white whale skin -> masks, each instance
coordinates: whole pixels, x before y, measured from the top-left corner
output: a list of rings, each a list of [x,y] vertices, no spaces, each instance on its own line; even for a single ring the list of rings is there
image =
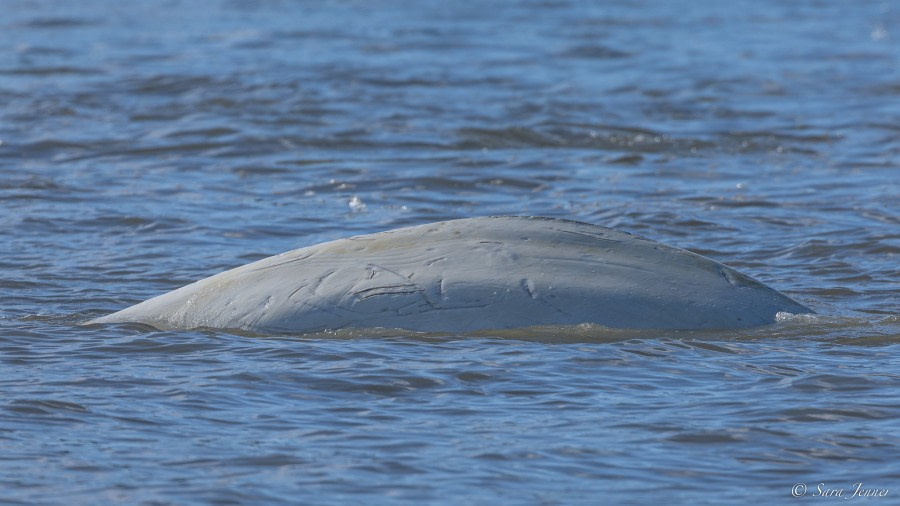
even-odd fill
[[[809,309],[763,284],[708,258],[617,230],[569,220],[531,217],[483,217],[434,223],[332,241],[283,253],[217,274],[88,323],[138,322],[165,329],[220,328],[271,334],[293,334],[352,328],[398,328],[415,331],[456,332],[589,323],[615,328],[670,329],[675,330],[744,328],[774,323],[776,313],[810,313]]]

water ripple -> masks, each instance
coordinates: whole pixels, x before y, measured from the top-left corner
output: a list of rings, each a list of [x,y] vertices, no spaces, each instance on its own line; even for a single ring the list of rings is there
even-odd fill
[[[5,500],[14,503],[526,503],[771,502],[790,493],[790,484],[828,482],[838,476],[877,487],[896,488],[900,320],[898,313],[898,95],[896,13],[886,6],[769,2],[724,7],[705,1],[686,9],[673,3],[496,2],[488,13],[459,2],[386,2],[364,9],[353,3],[184,2],[118,8],[102,0],[68,3],[5,2],[0,60],[0,156],[7,170],[0,173],[0,380],[6,395],[0,406],[0,474]],[[142,325],[81,325],[88,320],[223,270],[288,250],[346,236],[454,218],[498,214],[554,216],[611,226],[698,252],[742,270],[815,308],[816,315],[781,315],[773,326],[729,332],[622,331],[595,326],[541,327],[459,336],[386,329],[267,337],[215,330],[164,332]]]

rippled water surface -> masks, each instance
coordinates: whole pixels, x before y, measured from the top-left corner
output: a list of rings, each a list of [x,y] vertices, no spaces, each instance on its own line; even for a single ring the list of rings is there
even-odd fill
[[[259,1],[77,2],[8,0],[0,18],[0,368],[0,490],[10,503],[274,503],[349,504],[401,502],[433,504],[780,503],[807,486],[805,501],[828,488],[888,490],[888,496],[868,500],[888,505],[900,497],[900,316],[900,10],[891,2],[796,1],[680,2],[315,2]],[[819,314],[742,332],[638,332],[551,328],[476,337],[395,332],[258,337],[219,332],[160,331],[141,325],[85,326],[79,323],[234,266],[287,250],[345,236],[453,218],[498,214],[554,216],[614,227],[695,251],[737,268],[811,306]]]

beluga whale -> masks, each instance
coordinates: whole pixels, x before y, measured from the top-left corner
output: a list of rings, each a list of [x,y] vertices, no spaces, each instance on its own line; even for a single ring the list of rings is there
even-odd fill
[[[610,228],[563,219],[501,216],[453,220],[340,239],[290,251],[226,271],[86,323],[93,324],[140,322],[161,329],[232,329],[264,334],[300,334],[334,330],[387,328],[413,331],[459,333],[553,325],[594,324],[610,328],[685,330],[746,328],[774,323],[779,312],[796,314],[813,312],[809,308],[733,269],[701,255]]]

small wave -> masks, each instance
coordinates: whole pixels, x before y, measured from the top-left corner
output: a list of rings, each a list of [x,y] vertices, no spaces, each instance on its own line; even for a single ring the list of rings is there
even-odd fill
[[[52,66],[48,67],[33,67],[5,69],[0,69],[0,75],[38,76],[57,75],[96,75],[104,73],[101,69],[87,67],[67,66]]]
[[[63,28],[69,28],[96,25],[100,23],[98,20],[94,20],[69,17],[42,17],[29,20],[21,25],[30,28],[50,29]]]
[[[786,312],[777,312],[775,318],[777,323],[818,323],[822,321],[822,316],[815,314],[794,314]]]

